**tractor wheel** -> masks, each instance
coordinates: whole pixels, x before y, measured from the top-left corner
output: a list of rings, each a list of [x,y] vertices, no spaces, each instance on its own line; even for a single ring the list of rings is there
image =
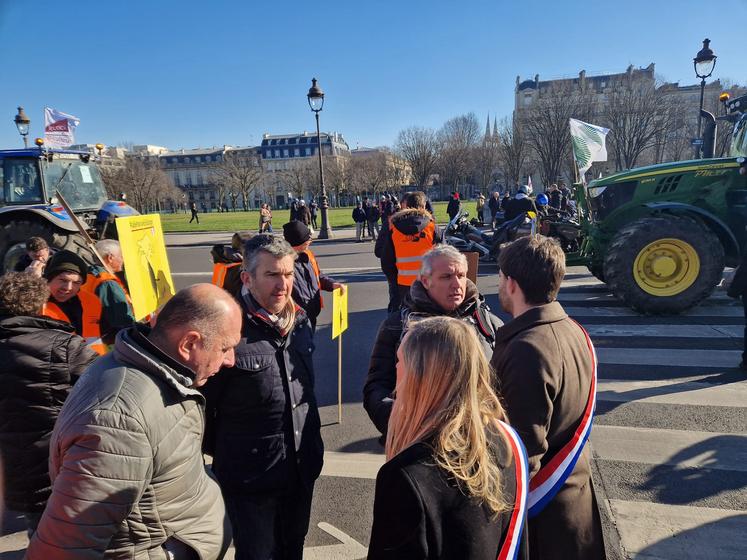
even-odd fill
[[[607,250],[604,263],[604,276],[609,287],[615,295],[636,311],[653,314],[677,314],[691,308],[710,295],[721,278],[724,265],[724,250],[717,236],[702,224],[690,218],[673,216],[642,218],[619,230]]]
[[[0,228],[0,260],[3,272],[12,271],[19,259],[25,252],[25,244],[28,239],[35,236],[44,238],[52,250],[69,250],[78,254],[89,263],[93,263],[93,256],[80,235],[55,228],[52,224],[30,220],[12,220]]]
[[[603,262],[598,264],[592,264],[587,267],[591,274],[595,277],[602,282],[605,282],[604,267]]]

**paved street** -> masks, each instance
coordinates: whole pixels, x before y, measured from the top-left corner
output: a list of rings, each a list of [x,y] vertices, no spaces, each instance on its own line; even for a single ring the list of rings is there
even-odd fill
[[[747,449],[745,437],[747,433],[747,378],[733,367],[739,363],[743,322],[741,305],[719,293],[683,317],[641,317],[621,305],[583,268],[569,269],[559,298],[568,312],[588,329],[597,347],[600,364],[597,418],[592,438],[597,491],[604,520],[610,558],[673,559],[742,559],[747,548]],[[316,368],[326,450],[324,471],[317,485],[306,559],[364,558],[370,528],[375,474],[384,458],[374,430],[361,406],[361,395],[371,346],[378,326],[385,316],[386,285],[369,243],[356,244],[349,239],[314,244],[321,269],[350,285],[350,329],[343,336],[343,423],[337,425],[337,341],[330,340],[330,305],[323,310],[317,333]],[[211,234],[203,236],[171,235],[168,240],[171,265],[177,287],[210,279],[209,244],[229,235]],[[18,522],[6,520],[5,536],[0,541],[0,558],[20,558],[25,541]],[[493,309],[499,310],[494,267],[485,265],[478,283]]]

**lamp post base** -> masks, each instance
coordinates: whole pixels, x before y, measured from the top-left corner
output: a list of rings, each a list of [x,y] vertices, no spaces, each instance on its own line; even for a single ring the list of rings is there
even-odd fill
[[[324,227],[320,228],[317,238],[318,239],[330,239],[334,238],[333,232],[331,227],[327,226],[326,228]]]

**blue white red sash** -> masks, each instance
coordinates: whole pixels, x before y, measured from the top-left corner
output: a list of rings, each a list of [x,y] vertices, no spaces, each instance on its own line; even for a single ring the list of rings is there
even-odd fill
[[[554,497],[563,485],[573,470],[582,452],[591,431],[596,401],[597,371],[597,358],[593,344],[588,334],[582,326],[576,323],[584,334],[592,358],[592,372],[589,396],[585,410],[579,425],[570,441],[547,463],[530,479],[528,505],[529,509],[528,516],[532,518],[539,514]]]
[[[515,463],[515,469],[517,482],[516,487],[515,502],[505,539],[497,557],[498,560],[516,560],[520,546],[526,512],[529,476],[528,471],[528,460],[524,446],[516,431],[504,422],[499,423],[507,437]]]

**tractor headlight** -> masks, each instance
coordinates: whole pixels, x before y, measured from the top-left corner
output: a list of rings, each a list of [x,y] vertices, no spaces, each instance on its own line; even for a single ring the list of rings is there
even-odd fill
[[[588,194],[590,198],[595,198],[599,196],[605,191],[607,187],[605,186],[599,186],[601,187],[596,187],[588,188]]]

